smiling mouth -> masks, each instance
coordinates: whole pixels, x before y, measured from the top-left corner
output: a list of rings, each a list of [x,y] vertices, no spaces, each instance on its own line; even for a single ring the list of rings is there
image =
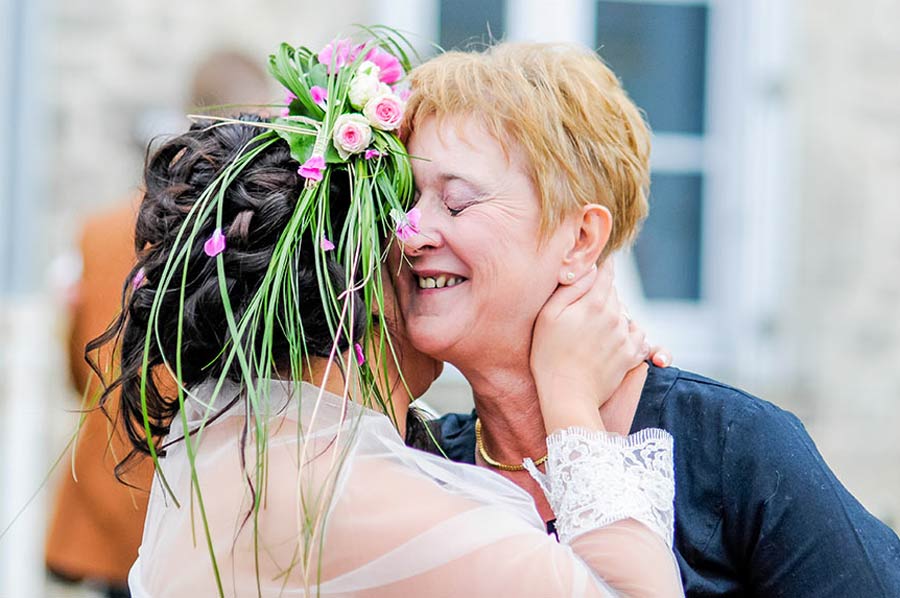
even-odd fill
[[[467,280],[466,278],[452,275],[440,275],[436,276],[429,276],[425,277],[421,276],[415,276],[419,289],[447,288],[459,285]]]

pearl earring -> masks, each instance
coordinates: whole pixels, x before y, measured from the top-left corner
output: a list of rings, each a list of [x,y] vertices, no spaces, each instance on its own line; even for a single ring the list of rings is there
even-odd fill
[[[566,273],[566,279],[570,282],[571,282],[575,279],[575,275],[572,271]]]

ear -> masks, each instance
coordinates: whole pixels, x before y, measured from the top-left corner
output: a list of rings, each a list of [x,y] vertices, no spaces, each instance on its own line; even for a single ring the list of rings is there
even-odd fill
[[[609,209],[599,204],[587,204],[581,208],[580,216],[575,217],[574,243],[566,253],[561,264],[559,279],[559,284],[570,284],[580,278],[595,267],[607,244],[611,233],[613,220]]]

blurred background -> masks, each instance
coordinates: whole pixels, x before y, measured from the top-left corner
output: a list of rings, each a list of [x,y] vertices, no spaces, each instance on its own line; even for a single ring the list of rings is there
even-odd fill
[[[75,424],[80,395],[71,380],[66,349],[84,263],[78,254],[86,218],[126,206],[136,195],[147,142],[155,136],[180,130],[206,76],[249,87],[271,51],[283,40],[317,49],[353,23],[385,23],[414,34],[426,55],[432,40],[444,47],[482,47],[489,39],[576,41],[597,49],[647,116],[654,133],[651,214],[633,251],[617,257],[619,284],[632,313],[656,341],[673,350],[676,365],[739,385],[800,415],[836,474],[869,509],[896,529],[900,526],[900,147],[900,2],[883,0],[342,0],[338,3],[277,0],[184,0],[177,4],[137,0],[0,0],[0,423],[0,531],[30,502],[30,506],[0,541],[0,597],[102,596],[99,584],[71,584],[44,572],[44,544],[62,476],[71,474],[68,459],[45,480]],[[426,398],[438,411],[471,409],[471,395],[459,374],[449,370]],[[129,259],[127,242],[106,251],[110,261]],[[230,66],[204,71],[211,58],[225,55]],[[280,101],[281,91],[273,87],[261,91],[265,100]]]

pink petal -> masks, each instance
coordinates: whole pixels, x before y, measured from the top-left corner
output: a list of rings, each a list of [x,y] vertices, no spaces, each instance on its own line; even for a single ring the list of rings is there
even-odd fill
[[[285,104],[290,104],[295,100],[297,99],[296,95],[292,92],[288,90],[286,91],[285,100]]]
[[[138,289],[142,284],[145,280],[145,271],[143,267],[138,270],[138,271],[134,276],[132,280],[132,289]]]
[[[327,98],[327,90],[320,86],[313,86],[310,90],[310,95],[314,103],[318,104],[322,104]]]
[[[323,251],[330,251],[334,249],[335,245],[329,240],[323,236],[320,242],[320,246]]]
[[[373,149],[367,149],[364,155],[365,160],[369,160],[375,158],[381,157],[384,155],[380,151]]]
[[[346,65],[351,52],[355,48],[351,48],[351,41],[348,39],[336,39],[329,43],[322,49],[318,55],[318,62],[325,65],[328,73],[331,74]]]
[[[399,60],[391,54],[379,48],[373,48],[366,56],[366,60],[370,61],[378,66],[380,70],[379,77],[380,81],[387,84],[391,84],[400,80],[405,74]]]
[[[220,228],[216,228],[212,235],[204,244],[204,251],[207,256],[214,257],[218,255],[224,251],[226,247],[226,239]]]
[[[406,217],[409,225],[417,234],[421,216],[421,211],[416,206],[407,212]]]
[[[357,361],[359,365],[364,364],[366,360],[365,357],[362,346],[358,342],[354,346]]]
[[[317,155],[313,155],[302,165],[299,167],[298,172],[304,178],[317,182],[322,180],[323,176],[323,171],[325,167],[325,161],[323,156]]]
[[[391,90],[404,102],[407,102],[411,94],[411,89],[407,88],[401,89],[397,89],[396,87]]]

